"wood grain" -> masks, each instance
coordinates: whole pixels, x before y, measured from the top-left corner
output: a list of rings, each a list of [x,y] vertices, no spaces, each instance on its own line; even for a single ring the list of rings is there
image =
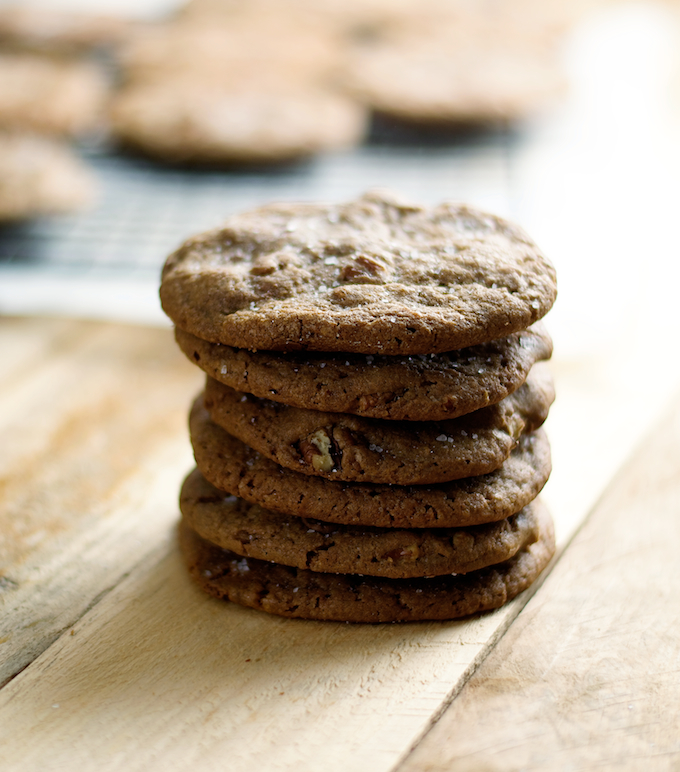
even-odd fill
[[[177,481],[191,466],[191,453],[186,434],[186,410],[191,394],[199,390],[201,378],[177,350],[170,331],[61,320],[3,319],[0,323],[0,465],[0,654],[0,684],[29,663],[158,543],[158,537],[177,516]]]
[[[464,623],[362,626],[283,619],[207,598],[190,583],[173,544],[162,548],[120,585],[30,667],[0,691],[0,746],[5,752],[5,770],[52,770],[68,765],[87,770],[213,769],[296,770],[360,770],[387,770],[426,727],[432,715],[473,660],[484,652],[518,608],[509,606],[502,612]]]
[[[188,405],[203,376],[186,362],[166,331],[50,320],[2,320],[0,338],[14,363],[0,371],[0,449],[4,473],[0,502],[3,572],[1,653],[6,678],[26,668],[0,691],[0,744],[4,769],[55,769],[66,763],[85,769],[146,769],[199,763],[208,769],[230,756],[258,769],[288,767],[314,769],[322,755],[329,769],[344,770],[350,757],[356,769],[387,769],[425,729],[451,689],[503,631],[527,599],[525,595],[496,614],[452,624],[365,627],[284,620],[208,599],[191,584],[176,553],[174,528],[180,480],[191,462],[186,424]]]
[[[582,769],[651,770],[680,770],[680,586],[677,549],[680,542],[680,395],[671,411],[616,478],[607,493],[536,595],[425,739],[400,767],[399,772],[439,772],[445,770],[578,770]]]
[[[73,768],[88,770],[222,769],[226,765],[261,770],[310,770],[388,772],[418,740],[504,633],[529,597],[525,594],[499,612],[459,622],[368,627],[281,619],[207,598],[189,582],[175,548],[176,499],[182,475],[191,463],[186,424],[188,404],[201,382],[201,374],[182,359],[167,331],[109,325],[28,320],[0,321],[0,344],[15,358],[12,366],[0,363],[0,457],[3,473],[0,501],[3,567],[1,654],[6,674],[26,668],[0,690],[0,759],[3,772]],[[563,543],[584,516],[653,413],[670,380],[620,382],[617,351],[604,358],[574,363],[554,361],[559,395],[549,429],[558,465],[547,491]],[[640,407],[623,426],[620,419],[634,399]],[[667,377],[676,365],[668,357]]]
[[[543,586],[502,636],[526,597],[500,612],[460,623],[364,627],[281,620],[208,599],[189,583],[175,551],[173,526],[180,477],[191,462],[185,427],[187,406],[200,380],[163,332],[61,321],[4,319],[0,321],[0,674],[0,680],[26,668],[0,690],[0,768],[5,772],[77,770],[223,770],[392,770],[458,693],[452,708],[401,769],[471,770],[615,768],[680,769],[677,757],[678,585],[666,562],[677,544],[677,522],[662,528],[658,515],[678,500],[677,443],[659,451],[660,433],[628,469]],[[385,181],[424,188],[415,198],[430,199],[435,166],[441,185],[492,210],[511,211],[557,263],[561,296],[548,321],[556,341],[557,400],[548,423],[555,469],[545,493],[564,546],[678,381],[680,358],[676,356],[678,265],[673,256],[677,216],[677,144],[656,131],[659,88],[642,53],[651,36],[625,38],[625,46],[598,34],[585,36],[588,57],[578,56],[579,100],[553,119],[525,126],[510,150],[511,176],[504,175],[508,150],[494,143],[478,157],[465,152],[441,170],[441,153],[416,158],[411,175],[387,157]]]

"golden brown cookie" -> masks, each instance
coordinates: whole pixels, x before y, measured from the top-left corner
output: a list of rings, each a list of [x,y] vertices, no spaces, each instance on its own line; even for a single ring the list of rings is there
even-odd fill
[[[443,204],[431,209],[401,203],[388,195],[374,193],[343,205],[276,204],[229,218],[223,227],[190,239],[166,261],[160,291],[163,308],[177,326],[205,340],[248,349],[342,351],[369,354],[429,354],[476,345],[529,327],[548,311],[556,297],[555,270],[525,233],[507,221],[463,205]]]
[[[530,328],[502,339],[465,349],[437,354],[390,356],[304,352],[281,353],[266,351],[253,352],[203,340],[176,327],[175,333],[177,342],[188,358],[213,378],[234,389],[293,406],[386,419],[424,421],[453,418],[498,402],[519,387],[536,361],[548,359],[552,352],[552,341],[540,322]]]
[[[257,87],[257,76],[266,84],[273,78],[282,86],[289,82],[301,85],[330,85],[339,66],[340,50],[332,34],[310,21],[309,15],[291,13],[279,3],[260,14],[235,13],[227,20],[215,16],[204,20],[181,19],[140,28],[117,53],[123,79],[127,83],[148,83],[159,79],[188,77],[233,86],[245,82]]]
[[[230,435],[211,421],[200,397],[194,405],[190,417],[191,438],[197,465],[205,477],[220,489],[277,512],[350,525],[405,528],[451,528],[497,521],[518,512],[538,495],[551,472],[550,446],[542,429],[523,435],[507,460],[496,470],[486,475],[435,485],[403,486],[386,484],[344,483],[311,476],[283,468]]]
[[[62,60],[30,53],[2,53],[0,57],[0,125],[6,129],[21,130],[60,135],[79,135],[97,128],[102,118],[104,105],[108,89],[105,78],[99,68],[90,62],[66,59]]]
[[[373,623],[405,621],[454,619],[499,607],[527,588],[547,565],[554,552],[554,535],[551,517],[541,507],[538,511],[540,539],[503,563],[464,574],[418,579],[397,579],[325,573],[279,565],[241,556],[220,548],[201,538],[184,523],[180,524],[180,547],[192,578],[208,594],[253,608],[284,616],[322,620]]]
[[[0,8],[0,44],[5,48],[62,54],[84,53],[97,48],[114,46],[130,33],[131,23],[119,17],[53,9],[21,6],[17,4]]]
[[[361,141],[367,129],[367,116],[364,108],[341,95],[315,87],[293,83],[264,82],[258,76],[257,80],[225,84],[216,80],[193,77],[167,77],[127,85],[115,95],[111,108],[112,131],[121,142],[160,159],[174,162],[213,163],[232,163],[273,162],[298,159],[320,151],[349,147]]]
[[[533,431],[543,423],[554,398],[553,381],[545,365],[539,363],[532,370],[524,384],[501,402],[455,419],[426,422],[391,421],[291,407],[236,391],[207,377],[204,403],[213,420],[229,433],[282,466],[306,474],[336,480],[406,485],[439,483],[488,473],[499,467],[507,458],[523,433]]]
[[[13,132],[0,132],[0,222],[12,221],[39,215],[64,213],[78,210],[92,203],[96,192],[96,184],[92,174],[68,146],[59,140]]]
[[[424,577],[455,573],[466,573],[507,560],[538,538],[538,522],[533,503],[511,517],[491,524],[453,529],[387,529],[345,526],[321,521],[282,515],[221,492],[205,480],[197,469],[185,480],[180,497],[180,505],[185,523],[206,540],[240,555],[325,573],[347,573],[394,578]]]
[[[565,79],[546,29],[542,37],[534,32],[531,19],[518,24],[507,14],[490,12],[479,7],[455,8],[443,13],[422,14],[405,23],[381,29],[355,43],[347,59],[345,82],[350,93],[377,112],[413,122],[465,124],[517,119],[536,109],[560,93],[565,88]]]

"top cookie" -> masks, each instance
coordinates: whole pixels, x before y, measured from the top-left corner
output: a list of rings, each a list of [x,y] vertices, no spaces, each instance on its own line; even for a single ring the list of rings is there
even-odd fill
[[[419,354],[443,352],[493,340],[528,327],[550,310],[556,295],[555,271],[522,229],[502,219],[463,205],[444,203],[432,209],[404,204],[384,194],[372,193],[344,205],[278,204],[231,217],[223,227],[190,239],[165,262],[160,293],[163,309],[179,327],[202,339],[247,349],[339,351],[373,354]]]

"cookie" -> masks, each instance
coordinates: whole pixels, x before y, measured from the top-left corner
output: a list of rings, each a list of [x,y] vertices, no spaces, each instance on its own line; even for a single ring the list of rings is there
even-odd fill
[[[117,53],[124,82],[138,84],[166,78],[191,77],[232,86],[245,81],[257,86],[254,76],[261,77],[260,83],[274,82],[270,78],[278,76],[278,82],[283,88],[287,82],[314,85],[328,85],[334,82],[340,63],[341,51],[332,34],[310,21],[309,15],[291,13],[279,3],[259,14],[237,13],[227,20],[213,17],[205,20],[181,19],[140,28]],[[244,10],[251,4],[241,4]]]
[[[79,135],[97,128],[101,120],[107,92],[107,82],[98,67],[91,63],[72,60],[63,60],[27,53],[2,53],[0,57],[0,125],[6,129],[21,130],[57,135]]]
[[[550,448],[544,430],[522,435],[509,457],[497,470],[486,475],[430,486],[377,485],[366,483],[344,483],[306,475],[283,468],[230,435],[211,421],[200,397],[194,404],[190,418],[191,439],[197,464],[203,475],[220,489],[277,512],[349,525],[406,528],[451,528],[497,521],[518,512],[538,495],[551,472]]]
[[[367,129],[367,113],[360,105],[330,91],[292,83],[253,83],[248,81],[227,85],[214,80],[191,77],[166,77],[148,82],[132,83],[120,90],[112,100],[110,119],[113,132],[120,142],[161,160],[186,163],[233,163],[274,162],[298,159],[320,151],[349,147],[361,141]]]
[[[475,124],[519,119],[558,96],[565,88],[566,79],[554,51],[533,29],[531,34],[511,23],[511,16],[476,12],[423,15],[411,21],[357,41],[348,55],[344,81],[349,93],[377,112],[411,122],[427,124]]]
[[[192,238],[169,257],[164,267],[160,292],[163,308],[178,327],[202,339],[247,349],[338,351],[372,354],[407,355],[445,352],[501,338],[530,326],[548,311],[556,297],[555,270],[527,235],[509,222],[464,205],[442,204],[431,209],[400,203],[385,194],[374,193],[341,205],[289,204],[272,205],[229,218],[223,227]]]
[[[124,85],[115,97],[111,110],[113,130],[121,142],[160,159],[177,162],[234,164],[291,161],[322,151],[349,147],[363,140],[368,128],[367,111],[354,100],[347,99],[332,85],[340,54],[332,39],[302,17],[293,19],[284,9],[272,7],[272,14],[236,14],[227,22],[216,17],[206,21],[178,19],[139,31],[119,53]]]
[[[436,422],[391,421],[291,407],[236,391],[208,377],[206,383],[204,403],[213,420],[228,432],[283,467],[332,480],[384,483],[403,485],[436,483],[485,474],[499,467],[508,456],[523,433],[533,431],[544,422],[554,395],[552,379],[545,366],[537,364],[524,384],[501,402],[455,419]]]
[[[332,412],[341,412],[382,419],[424,421],[453,418],[498,402],[519,387],[536,361],[548,359],[552,352],[552,342],[541,322],[528,329],[496,341],[442,354],[391,357],[378,355],[334,354],[314,352],[292,352],[285,354],[263,351],[253,352],[203,340],[180,329],[175,329],[176,340],[186,355],[210,376],[231,388],[292,406]]]
[[[0,132],[0,222],[14,221],[40,215],[65,213],[78,210],[91,204],[96,194],[96,184],[92,174],[68,146],[59,140],[13,132]]]
[[[323,573],[247,558],[220,548],[201,538],[184,523],[180,525],[180,548],[192,578],[208,594],[246,606],[282,616],[334,621],[373,623],[405,621],[454,619],[499,607],[528,587],[546,566],[554,552],[554,534],[551,518],[544,509],[538,508],[539,539],[504,563],[465,574],[451,574],[436,578],[402,579]]]
[[[398,529],[360,528],[282,515],[221,492],[205,480],[197,469],[185,480],[180,497],[180,506],[185,523],[205,540],[240,555],[325,573],[349,573],[392,578],[424,577],[455,573],[467,573],[508,559],[538,538],[538,526],[533,504],[507,519],[490,524],[456,529]]]
[[[125,38],[130,33],[131,23],[119,17],[34,7],[21,7],[17,5],[0,8],[0,44],[5,48],[16,50],[27,50],[55,54],[71,54],[88,52],[94,49],[111,47]]]

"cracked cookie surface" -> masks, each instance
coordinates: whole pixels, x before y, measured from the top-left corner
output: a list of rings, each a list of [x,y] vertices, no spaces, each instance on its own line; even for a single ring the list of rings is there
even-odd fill
[[[543,429],[523,435],[507,460],[496,470],[486,475],[435,485],[402,486],[386,484],[344,483],[311,476],[285,469],[230,435],[211,421],[200,397],[194,405],[190,417],[191,438],[197,465],[205,477],[219,489],[280,513],[350,525],[407,528],[458,527],[496,521],[516,513],[536,497],[548,479],[551,470],[550,447]]]
[[[439,420],[456,417],[498,402],[519,387],[536,361],[548,359],[552,352],[552,342],[541,322],[531,328],[494,341],[472,347],[439,354],[392,356],[306,352],[281,353],[268,351],[253,352],[203,340],[176,327],[176,340],[184,353],[210,376],[231,388],[292,406],[395,420]]]
[[[205,540],[240,555],[320,572],[361,574],[394,578],[424,577],[455,573],[466,573],[507,560],[538,538],[537,503],[533,502],[520,512],[506,519],[491,524],[453,529],[387,529],[346,526],[276,513],[220,491],[205,480],[197,469],[185,479],[180,498],[180,506],[185,522]]]
[[[203,539],[183,522],[179,530],[180,547],[191,576],[204,591],[211,595],[253,608],[288,617],[370,623],[405,621],[454,619],[499,607],[528,587],[547,565],[555,550],[552,520],[542,508],[539,514],[539,539],[504,563],[464,574],[418,579],[397,579],[316,572],[244,557],[218,547]]]
[[[292,470],[333,480],[385,483],[404,485],[436,483],[485,474],[497,468],[506,460],[522,434],[538,428],[545,419],[554,396],[552,379],[545,365],[540,363],[532,369],[526,382],[512,394],[498,403],[455,419],[430,422],[401,422],[367,418],[341,413],[329,413],[286,406],[236,391],[208,377],[203,401],[213,420],[231,434],[282,466]]]
[[[370,354],[428,354],[453,350],[501,338],[530,326],[550,310],[556,295],[555,270],[530,238],[518,227],[502,219],[464,205],[445,203],[431,209],[402,203],[385,194],[371,193],[345,205],[289,204],[271,205],[229,218],[223,227],[189,239],[165,264],[160,292],[163,308],[178,327],[202,339],[246,349],[336,351]]]

